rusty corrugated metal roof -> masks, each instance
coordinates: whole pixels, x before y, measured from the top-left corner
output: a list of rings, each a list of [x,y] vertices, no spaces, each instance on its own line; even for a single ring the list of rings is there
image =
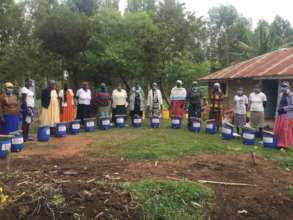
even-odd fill
[[[224,69],[208,75],[200,79],[204,81],[215,80],[231,79],[246,78],[264,78],[269,77],[267,78],[274,77],[293,77],[293,48],[285,48],[268,53],[237,64],[231,66]]]

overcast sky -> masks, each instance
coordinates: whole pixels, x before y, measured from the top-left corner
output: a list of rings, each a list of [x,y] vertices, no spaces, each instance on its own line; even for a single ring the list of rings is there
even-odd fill
[[[190,11],[195,11],[199,15],[207,16],[208,9],[223,4],[225,5],[230,4],[234,5],[241,14],[252,19],[254,26],[259,19],[264,19],[270,21],[272,21],[277,14],[284,18],[290,21],[293,26],[293,0],[178,0],[181,2],[186,4],[186,8]],[[122,9],[126,4],[126,0],[120,0]]]

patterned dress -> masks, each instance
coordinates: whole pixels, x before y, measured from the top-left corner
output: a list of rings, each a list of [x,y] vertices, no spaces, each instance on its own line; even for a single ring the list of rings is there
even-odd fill
[[[214,90],[210,96],[210,119],[214,119],[216,120],[216,124],[218,128],[222,126],[222,122],[223,104],[224,96],[222,92],[223,91],[217,90],[215,92]]]

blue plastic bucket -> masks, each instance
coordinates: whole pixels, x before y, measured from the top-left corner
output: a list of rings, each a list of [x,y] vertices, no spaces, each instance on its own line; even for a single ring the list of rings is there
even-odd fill
[[[100,118],[100,129],[103,130],[107,130],[111,128],[111,123],[110,118]]]
[[[48,142],[50,138],[50,128],[46,126],[42,126],[44,127],[39,127],[38,130],[38,141],[43,142]]]
[[[88,132],[92,132],[96,131],[96,125],[97,127],[96,122],[96,118],[86,118],[85,120],[84,118],[85,127],[85,131]]]
[[[11,137],[7,136],[8,137],[1,136],[0,139],[0,159],[5,159],[9,153],[11,149]]]
[[[277,149],[277,144],[276,135],[275,137],[274,133],[266,131],[264,131],[263,136],[263,146],[266,148]]]
[[[201,125],[201,120],[198,118],[190,118],[189,121],[189,126],[188,126],[190,131],[197,133],[201,132],[200,131]]]
[[[253,145],[255,142],[256,137],[256,133],[255,129],[249,128],[244,128],[243,131],[242,136],[243,140],[243,144],[248,145]]]
[[[142,118],[140,116],[136,116],[133,118],[133,122],[132,125],[133,123],[133,128],[141,128],[142,124]]]
[[[116,115],[116,127],[119,128],[124,128],[125,126],[125,116],[123,115]]]
[[[180,129],[182,124],[182,119],[177,117],[173,117],[171,120],[171,127],[175,129]]]
[[[56,137],[65,137],[67,132],[67,127],[66,123],[57,123],[56,125],[56,129],[55,134],[56,132]]]
[[[69,130],[71,135],[76,135],[80,134],[80,120],[73,120],[75,121],[71,121],[70,124],[70,128]]]
[[[209,119],[211,120],[207,120],[206,123],[205,132],[208,134],[215,134],[217,132],[217,128],[215,119]]]
[[[23,136],[21,132],[13,132],[9,134],[14,136],[11,139],[11,152],[19,152],[23,149],[24,143],[24,141]]]
[[[160,118],[156,117],[154,117],[150,119],[151,123],[151,128],[159,128],[160,126]]]
[[[233,133],[234,125],[231,124],[227,122],[226,121],[223,125],[222,130],[222,138],[225,140],[230,140],[234,138]]]

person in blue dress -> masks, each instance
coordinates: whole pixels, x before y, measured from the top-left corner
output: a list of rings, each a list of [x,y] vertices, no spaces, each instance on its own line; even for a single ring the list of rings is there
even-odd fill
[[[19,130],[19,105],[17,97],[14,93],[14,86],[12,83],[8,82],[4,84],[4,90],[3,94],[0,95],[0,134],[5,135],[10,134],[8,133],[14,132]]]

